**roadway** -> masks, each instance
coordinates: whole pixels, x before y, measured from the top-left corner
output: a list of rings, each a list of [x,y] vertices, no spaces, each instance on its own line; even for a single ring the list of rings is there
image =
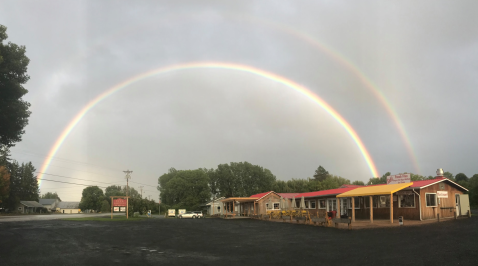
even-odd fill
[[[103,213],[99,214],[97,213],[89,214],[85,214],[82,213],[78,214],[60,214],[28,215],[24,215],[12,216],[6,215],[4,216],[0,215],[0,223],[7,222],[13,222],[34,221],[54,220],[58,219],[73,218],[96,217],[109,216],[112,215],[109,213]],[[113,214],[113,215],[117,216],[118,215],[126,215],[121,213],[119,214]]]

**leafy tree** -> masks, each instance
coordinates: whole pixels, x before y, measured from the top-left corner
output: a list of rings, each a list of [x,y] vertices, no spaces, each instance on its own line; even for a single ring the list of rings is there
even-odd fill
[[[329,174],[329,172],[325,170],[326,169],[321,166],[320,165],[316,171],[315,170],[314,178],[319,181],[324,181],[327,177]]]
[[[365,185],[363,181],[357,181],[359,180],[355,181],[351,184],[354,185],[359,185],[364,186]]]
[[[88,210],[92,210],[97,211],[101,210],[102,205],[104,198],[103,190],[102,190],[97,186],[90,186],[83,189],[82,196],[79,207],[83,211]]]
[[[387,177],[391,175],[391,174],[392,173],[389,172],[385,173],[382,177],[378,178],[379,177],[375,178],[370,178],[367,184],[368,185],[382,184],[386,184],[387,182]]]
[[[161,196],[163,202],[176,208],[197,209],[202,204],[210,199],[209,179],[207,174],[201,169],[191,170],[171,171],[167,174],[162,175],[159,179]]]
[[[460,173],[455,176],[455,180],[458,182],[463,181],[468,181],[468,177],[463,173]]]
[[[25,163],[20,164],[14,160],[13,162],[8,164],[10,175],[10,193],[7,204],[10,208],[14,208],[16,204],[22,201],[38,201],[39,197],[39,193],[38,184],[36,177],[34,174],[36,170],[31,162],[25,164]]]
[[[60,202],[61,200],[57,193],[56,192],[52,193],[51,192],[47,192],[47,193],[42,195],[40,198],[43,199],[58,199]]]
[[[4,202],[8,199],[10,192],[10,174],[5,166],[1,165],[0,166],[0,206],[2,206]]]
[[[113,185],[109,186],[105,189],[105,197],[109,204],[111,204],[111,196],[124,196],[126,195],[124,190],[123,190],[121,186]]]
[[[8,38],[6,26],[0,25],[0,115],[0,146],[11,147],[15,145],[14,143],[21,141],[21,138],[24,133],[24,128],[28,123],[28,119],[31,113],[29,110],[30,104],[21,98],[29,91],[22,86],[30,79],[26,72],[29,61],[25,54],[26,51],[25,46],[19,46],[10,42],[4,45],[4,41]]]
[[[444,172],[443,176],[453,181],[455,181],[454,175],[451,173],[447,171],[445,172]]]
[[[127,194],[129,197],[134,198],[139,198],[139,199],[141,198],[141,194],[134,188],[130,186],[128,186],[128,188],[125,186],[124,185],[122,190],[125,196]]]
[[[101,207],[101,212],[106,213],[111,212],[111,206],[107,200],[105,200],[107,199],[103,200]]]

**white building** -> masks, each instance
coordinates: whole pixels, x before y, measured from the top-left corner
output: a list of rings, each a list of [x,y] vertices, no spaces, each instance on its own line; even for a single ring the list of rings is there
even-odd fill
[[[75,213],[80,213],[81,211],[79,208],[79,202],[60,202],[56,208],[58,212],[62,213],[66,213],[70,214]]]
[[[43,205],[50,213],[52,210],[55,211],[57,207],[60,202],[58,199],[39,199],[39,203]]]
[[[223,203],[220,201],[226,197],[220,197],[206,204],[207,212],[208,215],[213,215],[220,214],[222,210],[223,206]]]

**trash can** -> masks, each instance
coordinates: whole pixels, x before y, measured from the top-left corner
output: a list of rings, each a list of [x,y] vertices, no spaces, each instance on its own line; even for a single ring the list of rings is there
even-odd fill
[[[404,223],[403,222],[403,216],[399,216],[398,219],[400,227],[401,225],[402,227]]]

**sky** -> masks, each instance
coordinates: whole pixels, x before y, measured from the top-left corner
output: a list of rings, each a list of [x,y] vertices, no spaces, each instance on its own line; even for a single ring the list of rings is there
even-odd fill
[[[332,174],[352,180],[368,181],[373,175],[412,173],[430,176],[440,167],[454,174],[462,172],[469,176],[477,173],[478,133],[478,32],[477,1],[146,1],[0,1],[0,24],[7,26],[8,41],[25,46],[30,62],[28,69],[30,80],[24,85],[29,92],[23,98],[31,104],[31,115],[22,140],[11,149],[12,158],[20,162],[32,162],[41,176],[40,193],[57,192],[63,201],[79,201],[84,185],[126,185],[124,170],[132,170],[130,185],[139,191],[143,185],[143,196],[158,200],[157,180],[172,167],[181,170],[216,167],[220,164],[245,161],[267,168],[280,180],[312,177],[319,164]],[[188,63],[196,67],[185,68]]]

